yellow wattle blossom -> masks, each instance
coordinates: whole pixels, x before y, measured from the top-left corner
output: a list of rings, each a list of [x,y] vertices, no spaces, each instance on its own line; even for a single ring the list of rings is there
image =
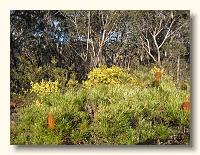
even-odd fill
[[[76,85],[78,84],[78,80],[74,79],[76,78],[75,75],[76,74],[71,74],[70,78],[68,82],[68,85],[73,85],[71,86]]]
[[[38,95],[42,94],[43,93],[47,93],[49,94],[53,92],[57,92],[58,90],[59,83],[57,79],[55,82],[50,81],[52,80],[46,81],[45,82],[42,78],[42,80],[39,84],[38,82],[35,83],[31,81],[31,87],[30,91],[31,93],[33,92],[37,94]]]
[[[141,83],[130,74],[129,75],[130,68],[125,69],[117,66],[113,66],[109,68],[106,66],[102,64],[100,64],[100,66],[101,67],[92,69],[88,75],[88,80],[83,82],[83,85],[86,87],[90,87],[99,83],[110,84],[125,84],[136,85],[140,85]]]
[[[37,100],[36,99],[35,104],[36,106],[40,107],[42,104]]]
[[[164,71],[164,68],[161,69],[156,67],[155,65],[149,72],[149,73],[153,75],[157,72],[161,72],[163,75]]]

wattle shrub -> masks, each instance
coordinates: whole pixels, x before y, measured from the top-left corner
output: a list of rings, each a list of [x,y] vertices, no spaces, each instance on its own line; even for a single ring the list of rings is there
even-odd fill
[[[58,90],[58,88],[59,84],[57,79],[55,82],[54,82],[50,80],[48,81],[46,81],[42,79],[43,80],[39,83],[35,82],[37,83],[35,83],[31,81],[30,85],[31,83],[31,86],[30,93],[34,92],[35,93],[38,95],[42,94],[40,93],[45,93],[49,94],[53,92],[57,92]]]
[[[109,68],[104,65],[100,65],[100,66],[101,67],[92,69],[88,75],[88,80],[83,82],[83,85],[86,87],[90,87],[100,83],[105,84],[120,84],[124,85],[124,84],[137,86],[141,86],[142,84],[142,82],[135,78],[130,74],[129,73],[129,69],[124,69],[117,66],[113,66]]]

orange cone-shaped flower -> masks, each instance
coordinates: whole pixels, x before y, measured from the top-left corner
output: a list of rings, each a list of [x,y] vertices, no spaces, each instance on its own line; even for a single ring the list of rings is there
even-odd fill
[[[185,111],[190,112],[190,102],[183,102],[181,106],[182,111],[183,110],[187,110]]]
[[[181,108],[183,110],[187,110],[185,111],[190,112],[190,94],[188,94],[187,99],[187,101],[182,103]]]
[[[162,74],[161,72],[156,72],[155,75],[155,79],[156,77],[155,81],[160,81]]]
[[[50,129],[54,129],[55,127],[55,121],[53,116],[50,112],[48,115],[48,126]]]

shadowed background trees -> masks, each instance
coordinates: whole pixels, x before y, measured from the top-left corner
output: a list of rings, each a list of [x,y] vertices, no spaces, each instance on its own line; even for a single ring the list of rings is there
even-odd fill
[[[66,81],[70,76],[69,72],[74,74],[79,82],[86,79],[90,69],[98,67],[101,62],[108,66],[117,65],[124,68],[130,68],[132,73],[136,70],[144,70],[153,65],[165,68],[167,74],[171,75],[179,83],[189,79],[190,59],[190,11],[184,11],[167,10],[157,11],[132,11],[118,10],[114,11],[94,10],[81,10],[65,11],[53,10],[49,11],[33,10],[14,10],[10,12],[10,62],[11,92],[19,93],[23,93],[23,89],[30,89],[30,81],[38,82],[44,79],[49,79],[54,80],[58,79],[63,87]]]

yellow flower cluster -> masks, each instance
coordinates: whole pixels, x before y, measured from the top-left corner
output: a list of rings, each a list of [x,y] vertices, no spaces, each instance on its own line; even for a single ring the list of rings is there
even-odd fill
[[[71,74],[70,78],[68,82],[68,85],[74,86],[74,85],[78,84],[78,80],[75,80],[75,74]]]
[[[42,71],[43,67],[41,66],[37,68],[36,69],[36,73],[40,73]]]
[[[150,74],[155,75],[156,72],[161,72],[163,75],[164,69],[164,68],[161,69],[156,67],[155,65],[149,72]]]
[[[41,104],[38,99],[36,100],[35,101],[35,105],[39,107],[41,106]]]
[[[87,87],[91,87],[92,86],[99,83],[110,84],[132,84],[134,85],[138,82],[137,81],[136,79],[132,77],[132,75],[128,73],[130,69],[124,69],[117,66],[113,66],[109,68],[108,68],[104,65],[100,65],[100,67],[98,68],[94,68],[93,71],[92,69],[88,75],[88,80],[83,82],[83,85]]]
[[[55,82],[50,81],[52,80],[46,81],[45,82],[42,78],[42,81],[39,83],[35,82],[37,83],[35,83],[31,81],[31,87],[30,92],[33,92],[37,94],[38,95],[42,93],[47,93],[49,94],[53,92],[57,92],[58,90],[58,88],[59,84],[57,79]]]
[[[68,81],[68,85],[74,85],[78,84],[78,81],[76,80],[71,79]]]

